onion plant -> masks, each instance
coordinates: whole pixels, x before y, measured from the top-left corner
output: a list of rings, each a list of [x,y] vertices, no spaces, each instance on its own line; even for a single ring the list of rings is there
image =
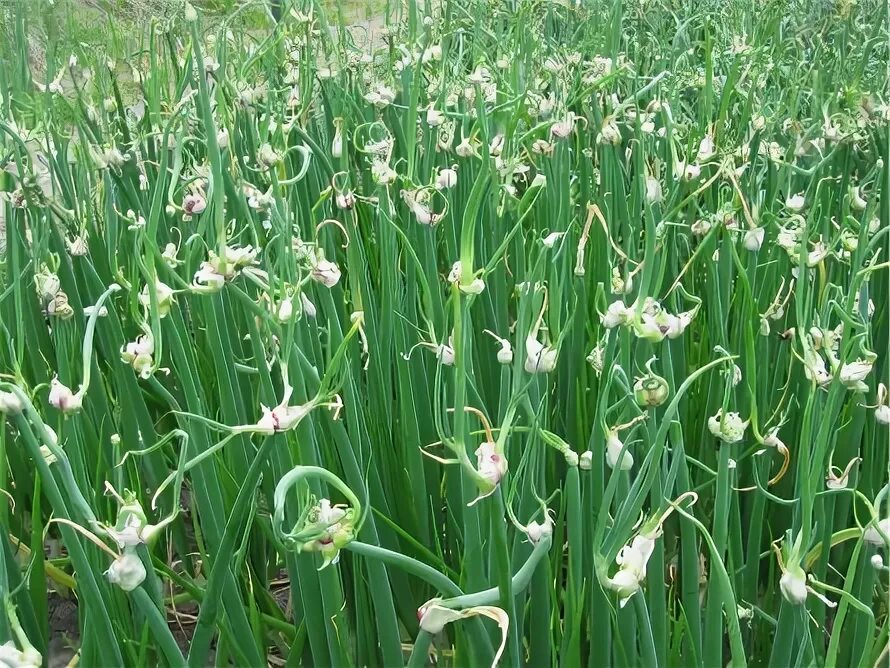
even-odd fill
[[[77,603],[79,665],[568,666],[877,665],[888,657],[888,237],[890,227],[887,2],[618,0],[386,3],[381,28],[349,26],[345,14],[310,0],[246,4],[220,16],[185,2],[137,32],[87,45],[50,30],[42,68],[29,58],[30,44],[52,2],[6,4],[0,48],[0,532],[0,664],[38,667],[49,660],[51,607],[61,596]],[[267,15],[263,29],[245,30],[245,13]]]

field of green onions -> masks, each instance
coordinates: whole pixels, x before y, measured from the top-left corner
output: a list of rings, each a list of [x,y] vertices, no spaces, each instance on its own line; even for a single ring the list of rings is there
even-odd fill
[[[888,661],[888,547],[890,543],[888,308],[890,189],[888,3],[875,1],[493,0],[387,3],[378,22],[351,27],[342,9],[304,0],[275,6],[252,2],[222,13],[181,3],[135,31],[98,28],[99,46],[65,38],[64,23],[46,34],[42,63],[34,60],[33,37],[52,1],[0,5],[0,666],[698,666],[878,666]],[[264,22],[246,30],[247,11]]]

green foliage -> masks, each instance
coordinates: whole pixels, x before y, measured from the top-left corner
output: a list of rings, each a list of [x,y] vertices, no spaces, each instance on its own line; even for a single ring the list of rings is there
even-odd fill
[[[264,3],[197,3],[97,31],[63,1],[28,12],[22,3],[3,7],[8,38],[0,46],[0,499],[0,663],[37,666],[49,654],[51,598],[74,596],[80,621],[79,665],[429,665],[442,665],[735,666],[873,665],[886,659],[888,510],[888,189],[887,8],[879,3],[735,2],[445,2],[338,5],[288,2],[275,25]],[[36,67],[32,45],[43,20],[46,66]],[[350,26],[367,9],[387,18]]]

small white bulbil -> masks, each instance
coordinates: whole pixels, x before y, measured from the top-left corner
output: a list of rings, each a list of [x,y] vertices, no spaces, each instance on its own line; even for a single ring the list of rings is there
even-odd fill
[[[601,130],[597,138],[598,143],[614,145],[621,143],[621,132],[614,118],[610,116],[605,118],[601,127]]]
[[[174,301],[174,293],[171,287],[160,281],[156,281],[156,294],[158,313],[159,317],[162,318],[169,314],[171,308]],[[147,284],[143,288],[138,297],[140,303],[146,310],[150,308],[150,296]]]
[[[469,138],[463,138],[455,149],[455,153],[460,157],[465,158],[477,155],[476,154],[476,148]]]
[[[619,438],[616,430],[610,429],[606,435],[606,461],[608,466],[613,469],[617,469],[623,471],[628,471],[633,467],[634,459],[629,450],[629,448],[622,453],[625,444]]]
[[[870,562],[873,568],[877,570],[884,570],[884,561],[882,555],[878,553],[871,556]]]
[[[866,305],[864,316],[869,320],[871,320],[874,314],[875,310],[875,305],[873,300],[869,299]],[[861,314],[862,312],[860,305],[860,293],[857,293],[854,297],[854,309],[856,312]]]
[[[608,306],[607,311],[601,318],[601,324],[607,329],[611,329],[621,325],[627,324],[633,316],[633,308],[627,306],[621,301],[615,301]]]
[[[653,373],[650,373],[645,376],[637,379],[633,387],[634,395],[635,399],[640,406],[649,408],[659,406],[664,403],[669,395],[670,391],[669,385],[664,378]]]
[[[431,45],[424,50],[420,61],[425,64],[427,63],[441,60],[442,54],[442,50],[440,45]]]
[[[74,237],[66,242],[69,250],[69,254],[73,257],[79,257],[86,256],[89,252],[89,247],[87,238],[85,234],[81,234]]]
[[[717,413],[708,419],[708,429],[715,437],[729,444],[736,443],[742,440],[750,420],[743,421],[740,417],[738,412],[727,412],[724,417],[722,409],[719,409]]]
[[[441,344],[435,347],[436,356],[440,363],[447,366],[453,366],[455,362],[455,351],[451,345]]]
[[[475,454],[477,458],[477,472],[493,486],[497,486],[507,471],[507,461],[505,457],[498,452],[496,444],[489,442],[484,442],[476,449]]]
[[[331,154],[332,158],[337,159],[341,158],[343,154],[343,142],[342,127],[343,118],[335,118],[333,122],[334,123],[335,131],[331,146]]]
[[[204,261],[201,265],[193,277],[192,290],[201,293],[212,293],[221,290],[224,286],[226,280],[226,276],[218,272],[211,262]]]
[[[782,227],[779,232],[776,239],[776,243],[792,256],[792,262],[798,256],[798,245],[800,241],[801,231],[795,226],[791,227]]]
[[[164,261],[165,264],[172,269],[176,269],[180,264],[179,260],[176,256],[176,254],[179,250],[176,246],[176,244],[168,243],[164,248],[164,252],[160,254]]]
[[[444,113],[435,109],[432,105],[427,109],[426,116],[426,122],[431,127],[438,127],[445,121],[445,117]]]
[[[104,169],[108,167],[121,167],[130,158],[125,155],[115,146],[111,146],[103,150],[97,158],[100,168]]]
[[[444,168],[439,171],[436,180],[436,187],[438,190],[449,189],[453,188],[457,183],[457,171],[453,168]]]
[[[437,133],[437,138],[436,149],[440,152],[446,152],[451,150],[454,138],[454,122],[445,121],[439,129]]]
[[[552,232],[545,237],[542,241],[543,245],[549,249],[555,248],[554,247],[559,240],[566,233],[562,232]]]
[[[315,265],[312,270],[311,275],[312,279],[328,288],[334,287],[339,281],[341,276],[341,272],[336,264],[326,259],[320,259]]]
[[[807,594],[807,587],[806,576],[803,570],[798,566],[785,571],[780,579],[780,589],[783,596],[788,602],[794,605],[802,605],[806,602]]]
[[[276,312],[276,319],[281,323],[287,323],[292,319],[294,311],[292,298],[288,297],[279,302]]]
[[[150,330],[146,329],[146,333],[137,337],[134,341],[128,343],[121,350],[121,360],[126,363],[131,365],[136,373],[144,379],[151,377],[154,362],[153,358],[154,344]]]
[[[653,553],[656,536],[649,536],[640,534],[634,537],[631,543],[622,547],[615,559],[619,569],[614,576],[603,582],[604,586],[616,592],[619,599],[619,607],[623,608],[631,597],[639,591],[646,575],[648,561]]]
[[[77,412],[82,408],[82,398],[79,394],[75,393],[68,387],[60,382],[56,376],[51,380],[51,386],[48,399],[50,405],[66,414]]]
[[[617,266],[612,266],[610,285],[612,294],[618,295],[630,293],[633,288],[633,280],[631,275],[629,273],[626,279],[621,275],[621,269]]]
[[[700,162],[705,162],[715,155],[715,146],[713,138],[710,134],[706,134],[702,139],[699,145],[696,160]]]
[[[550,373],[556,368],[558,354],[556,350],[540,342],[532,336],[526,338],[526,349],[527,355],[524,365],[524,369],[529,373]]]
[[[458,287],[461,292],[468,295],[477,295],[482,293],[486,287],[483,279],[478,277],[471,280],[470,283],[458,283]]]
[[[60,279],[56,274],[48,271],[44,271],[36,274],[34,278],[36,290],[38,295],[44,303],[53,300],[60,291]]]
[[[598,377],[601,373],[604,366],[604,348],[601,343],[594,347],[585,359],[592,366]]]
[[[711,228],[711,223],[707,220],[703,219],[699,219],[690,225],[690,230],[694,236],[699,236],[697,237],[705,236],[709,232]]]
[[[414,215],[417,222],[422,225],[433,225],[439,222],[441,216],[434,213],[428,205],[423,201],[419,200],[427,194],[423,191],[413,191],[403,190],[401,194],[406,206],[411,210]]]
[[[57,446],[59,441],[58,436],[54,429],[45,424],[46,436],[49,442]],[[45,447],[49,450],[45,445],[40,447],[42,451]],[[54,457],[52,461],[55,461]],[[47,463],[52,463],[51,461]]]
[[[229,132],[227,128],[220,128],[217,133],[217,143],[220,149],[223,150],[227,149],[229,145]]]
[[[544,139],[536,139],[532,144],[531,148],[532,152],[541,155],[552,155],[554,148],[554,144]]]
[[[537,544],[542,538],[552,535],[552,528],[553,524],[550,518],[548,516],[542,524],[535,521],[530,522],[526,528],[526,534],[529,540],[533,544]]]
[[[807,255],[806,262],[808,267],[813,268],[820,264],[829,254],[829,249],[821,240],[813,244],[813,248]],[[796,256],[792,259],[796,259]]]
[[[335,197],[335,205],[342,210],[349,210],[353,208],[355,204],[355,195],[350,189],[342,192],[338,192]]]
[[[17,394],[13,392],[0,391],[0,413],[12,415],[17,415],[23,410],[23,403]]]
[[[699,178],[701,174],[701,167],[694,163],[689,163],[683,168],[682,176],[685,181],[693,181]]]
[[[879,547],[885,546],[884,540],[878,530],[878,529],[890,538],[890,518],[886,518],[877,522],[877,528],[874,522],[869,524],[863,533],[863,540],[869,544]]]
[[[145,580],[146,574],[146,569],[139,557],[133,549],[129,548],[124,550],[122,555],[113,561],[111,565],[105,574],[109,582],[116,585],[126,592],[129,592],[135,589]]]
[[[461,618],[460,612],[437,605],[428,603],[417,611],[420,628],[430,634],[437,634],[442,632],[446,624]]]
[[[580,469],[586,471],[592,469],[593,453],[591,450],[587,450],[579,455],[579,465],[578,463]]]
[[[802,210],[805,205],[805,200],[803,194],[800,193],[789,196],[786,200],[784,205],[790,210],[794,212],[798,212]]]
[[[497,360],[499,364],[506,365],[511,364],[513,360],[513,353],[511,343],[506,339],[498,336],[489,330],[485,330],[485,332],[494,338],[500,345],[497,355]]]
[[[130,521],[121,530],[111,529],[108,532],[120,549],[130,547],[134,548],[141,544],[145,542],[141,532],[141,527],[135,522]]]
[[[737,364],[733,364],[732,375],[732,386],[735,387],[741,382],[742,378],[742,370]]]
[[[55,317],[66,320],[74,315],[74,310],[69,303],[67,294],[60,290],[50,302],[46,306],[46,315]]]
[[[879,424],[890,425],[890,397],[887,388],[883,383],[879,383],[877,393],[877,404],[875,408],[875,419]]]
[[[513,359],[513,352],[511,347],[509,341],[503,340],[501,348],[497,351],[496,358],[499,364],[508,365],[512,363]],[[890,409],[888,409],[888,413],[890,413]]]
[[[392,169],[388,163],[382,160],[375,160],[372,165],[371,170],[371,175],[375,182],[384,185],[390,185],[396,181],[399,175]]]
[[[759,153],[767,157],[771,162],[778,162],[782,160],[786,150],[778,143],[773,141],[774,142],[765,142],[760,145]]]
[[[765,228],[761,227],[746,230],[743,243],[746,249],[753,252],[759,251],[763,243],[765,234]]]
[[[832,376],[827,370],[825,362],[821,355],[812,348],[807,348],[804,357],[804,372],[807,379],[815,382],[821,386],[825,385],[832,380]]]
[[[263,143],[257,153],[256,160],[258,165],[263,169],[268,169],[276,164],[281,160],[280,156],[272,147],[270,143]]]
[[[543,69],[549,73],[554,74],[560,71],[564,66],[562,62],[556,58],[549,57],[544,59],[543,65]]]
[[[651,205],[656,203],[661,202],[663,195],[660,181],[651,175],[646,177],[645,188],[645,197],[647,204]]]
[[[868,389],[863,380],[869,375],[873,367],[873,362],[861,359],[857,359],[856,361],[842,365],[839,374],[839,379],[848,389],[859,390]]]
[[[301,306],[304,314],[308,317],[314,319],[317,314],[317,310],[315,306],[303,292],[300,293]]]
[[[565,117],[553,123],[550,129],[552,136],[558,139],[564,139],[568,137],[573,133],[576,117],[573,112],[568,112]]]
[[[456,260],[453,264],[451,269],[446,279],[448,282],[453,284],[458,282],[462,272],[462,264],[460,260]]]
[[[240,247],[225,246],[225,261],[239,270],[249,265],[255,264],[259,251],[251,245]]]
[[[641,581],[635,572],[630,569],[626,569],[622,568],[610,579],[608,585],[610,589],[616,592],[619,598],[619,605],[622,609],[631,597],[641,589]]]
[[[663,310],[653,317],[649,314],[644,313],[642,320],[647,329],[653,329],[650,336],[643,336],[646,338],[657,341],[665,336],[670,339],[675,339],[682,335],[685,330],[693,320],[694,311],[681,312],[678,316]],[[652,327],[653,325],[659,329],[656,333]]]
[[[379,84],[367,94],[364,97],[365,101],[373,105],[378,109],[383,109],[393,103],[396,97],[396,93],[392,89],[385,85]]]
[[[271,409],[261,404],[262,415],[256,424],[256,429],[261,433],[269,435],[290,430],[296,427],[302,420],[316,405],[310,402],[306,404],[290,406],[281,404]]]
[[[416,220],[419,224],[427,226],[433,225],[436,221],[436,216],[426,205],[419,203],[415,203],[413,207],[413,211]]]
[[[850,202],[851,206],[854,210],[859,212],[864,211],[867,206],[867,202],[861,195],[859,186],[852,186],[850,189]]]
[[[491,77],[489,70],[485,67],[480,65],[469,75],[467,79],[470,84],[484,84],[490,81]]]
[[[833,123],[830,119],[826,119],[823,124],[823,129],[824,139],[827,141],[836,141],[840,139],[840,130],[837,125]]]
[[[188,216],[198,215],[206,209],[206,200],[201,193],[189,193],[184,196],[182,206],[184,213]]]
[[[634,334],[638,337],[656,343],[662,341],[665,337],[667,332],[671,330],[671,325],[665,318],[671,314],[663,315],[664,311],[657,316],[644,312],[639,319],[632,322]]]
[[[857,234],[852,228],[846,228],[841,231],[841,244],[844,251],[849,254],[855,252],[858,248],[859,243]]]
[[[9,640],[0,646],[0,665],[4,668],[39,668],[43,665],[42,656],[37,650],[32,647],[28,647],[23,650],[18,650],[13,640]]]

